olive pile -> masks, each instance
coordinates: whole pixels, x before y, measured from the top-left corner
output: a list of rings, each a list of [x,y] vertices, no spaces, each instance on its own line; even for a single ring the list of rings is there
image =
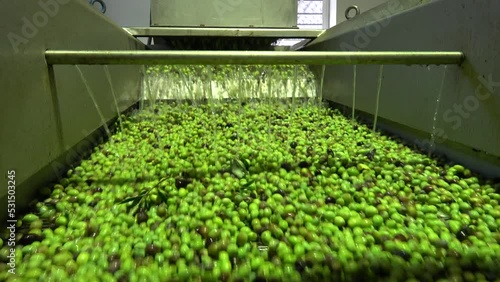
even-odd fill
[[[5,264],[0,264],[0,280],[15,281],[131,281],[498,281],[500,277],[500,195],[495,190],[500,185],[478,178],[461,165],[441,164],[361,125],[355,124],[335,111],[311,103],[295,107],[286,104],[258,102],[244,104],[232,102],[212,105],[162,104],[123,119],[122,130],[114,134],[110,141],[95,148],[89,159],[67,172],[67,176],[54,186],[41,189],[49,197],[18,222],[21,232],[18,239],[16,275],[9,275]],[[144,194],[149,206],[130,211],[131,202],[120,202]],[[235,160],[245,161],[244,173],[235,174],[231,167]],[[5,243],[0,251],[0,260],[5,263],[9,250]]]

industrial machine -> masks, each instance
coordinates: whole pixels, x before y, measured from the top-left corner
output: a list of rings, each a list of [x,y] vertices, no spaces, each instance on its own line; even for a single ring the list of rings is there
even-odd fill
[[[308,64],[318,80],[323,79],[322,96],[326,101],[368,123],[378,118],[377,128],[402,137],[412,144],[457,162],[489,178],[500,178],[500,46],[499,1],[440,0],[436,1],[408,0],[391,0],[327,30],[301,30],[296,28],[296,0],[266,1],[241,1],[151,0],[151,27],[120,28],[84,1],[55,0],[47,1],[1,1],[0,7],[7,12],[0,19],[0,64],[2,94],[0,167],[3,174],[15,170],[15,210],[19,212],[27,207],[39,187],[57,180],[105,136],[103,124],[110,123],[140,100],[144,70],[143,65],[181,64]],[[274,51],[271,43],[281,38],[302,38],[307,40],[288,51]],[[6,188],[1,188],[0,193],[1,203],[6,203],[11,192]],[[378,78],[381,74],[380,65],[384,65],[382,91],[377,95]],[[135,37],[154,37],[154,43],[149,46],[143,44]],[[206,48],[201,48],[200,42],[226,42]],[[8,218],[7,207],[0,211],[3,219]],[[85,77],[87,86],[80,80],[80,71]],[[113,87],[116,101],[109,94]],[[7,187],[7,177],[1,186]]]

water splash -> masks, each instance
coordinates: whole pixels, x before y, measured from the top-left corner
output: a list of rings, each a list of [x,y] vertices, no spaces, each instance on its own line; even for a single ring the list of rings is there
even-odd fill
[[[379,107],[379,101],[381,89],[383,74],[383,65],[380,65],[378,82],[378,86],[376,100],[376,106],[375,110],[374,121],[372,130],[375,132],[376,128],[377,121],[378,117]]]
[[[447,66],[446,65],[444,66],[443,75],[441,81],[440,87],[437,98],[436,103],[435,111],[434,112],[432,130],[431,135],[430,146],[428,154],[429,158],[430,157],[434,149],[435,145],[435,140],[436,126],[439,109],[439,107],[444,86],[445,79],[447,70]]]

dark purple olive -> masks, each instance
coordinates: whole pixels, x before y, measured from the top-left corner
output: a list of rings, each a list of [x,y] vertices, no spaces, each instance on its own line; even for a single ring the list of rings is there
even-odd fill
[[[310,164],[306,161],[303,161],[299,162],[298,166],[301,168],[306,168],[310,167]]]
[[[281,189],[277,189],[274,193],[275,194],[279,194],[284,197],[286,196],[286,192],[285,191]]]
[[[336,203],[336,199],[332,197],[328,197],[325,199],[325,203],[328,204],[334,204]]]
[[[86,236],[90,237],[94,237],[93,238],[97,236],[98,234],[99,229],[91,224],[87,224],[86,232]]]
[[[304,260],[298,259],[297,259],[294,266],[295,266],[296,271],[300,273],[301,273],[305,270],[306,266],[306,262]]]
[[[115,260],[119,260],[120,258],[121,257],[117,254],[113,254],[109,256],[108,257],[108,262],[111,262]]]
[[[170,258],[169,257],[169,262],[173,264],[174,264],[178,261],[181,256],[181,255],[178,249],[174,249]]]
[[[188,179],[181,178],[177,178],[175,182],[176,188],[186,188],[188,184],[190,184],[192,181]]]
[[[391,252],[394,255],[400,256],[402,258],[407,261],[411,258],[411,255],[408,253],[402,250],[395,250]]]
[[[292,170],[293,168],[291,164],[286,162],[285,162],[281,164],[281,168],[285,169],[288,172]]]
[[[20,239],[19,243],[22,245],[29,245],[33,243],[38,241],[38,242],[43,240],[44,239],[43,236],[35,234],[26,234]]]
[[[406,236],[402,234],[398,234],[394,236],[394,240],[397,241],[399,241],[406,242],[407,240]]]
[[[297,143],[294,141],[295,142],[291,142],[290,145],[291,148],[294,149],[297,147]]]
[[[366,155],[367,158],[371,161],[375,160],[374,159],[375,153],[376,153],[376,149],[373,149],[369,151]]]
[[[456,233],[456,238],[461,241],[468,239],[468,237],[472,235],[473,231],[469,226],[466,226],[462,228]]]
[[[156,254],[161,252],[161,248],[153,244],[150,244],[146,246],[146,253],[149,257],[150,256],[154,257]]]
[[[139,224],[143,222],[147,222],[147,221],[149,218],[146,212],[144,211],[139,211],[137,215],[137,223]]]
[[[433,186],[429,185],[427,185],[423,187],[423,191],[425,191],[425,193],[429,193],[433,191],[434,190]]]
[[[115,260],[114,260],[110,262],[108,266],[108,270],[109,272],[114,274],[116,272],[120,269],[120,266],[121,264],[119,259]]]
[[[102,193],[103,191],[104,190],[100,187],[96,187],[98,188],[94,188],[92,191],[92,194],[97,193]]]

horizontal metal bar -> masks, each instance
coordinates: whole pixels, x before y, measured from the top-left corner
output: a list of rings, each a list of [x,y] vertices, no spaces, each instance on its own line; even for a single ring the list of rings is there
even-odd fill
[[[384,64],[426,65],[461,64],[464,58],[463,52],[410,52],[406,51],[402,52],[367,52],[363,51],[355,52],[315,51],[134,51],[127,51],[99,50],[91,51],[49,50],[44,53],[48,64],[84,65],[157,65],[165,64],[170,65],[224,65],[228,64],[255,65],[284,65],[288,64],[325,65]]]
[[[128,27],[123,29],[135,37],[177,37],[181,36],[194,37],[260,37],[283,38],[317,38],[324,30],[285,29],[248,28],[184,28],[162,27]]]

